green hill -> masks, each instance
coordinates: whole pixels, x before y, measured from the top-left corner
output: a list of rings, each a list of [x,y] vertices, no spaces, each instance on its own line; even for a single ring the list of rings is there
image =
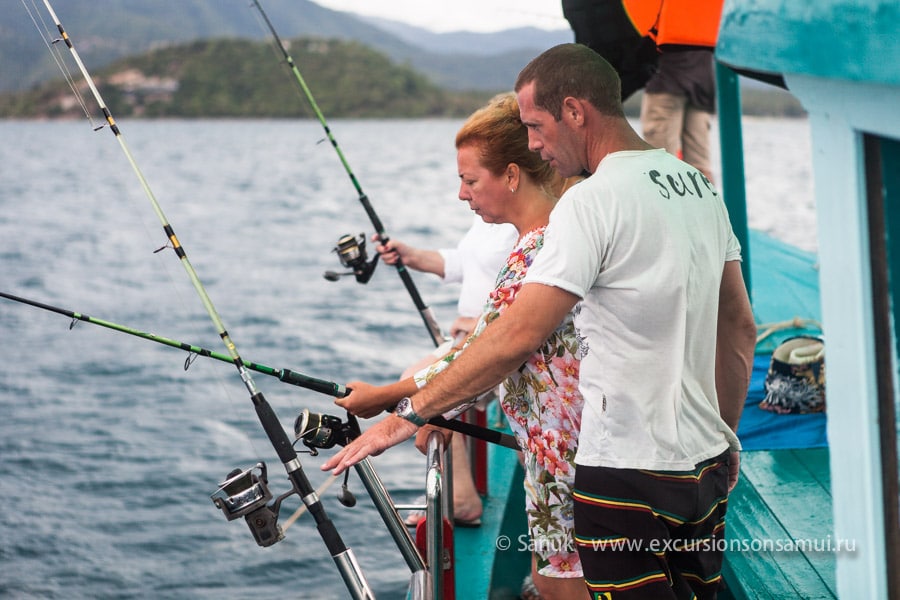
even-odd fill
[[[71,0],[60,7],[60,16],[93,75],[104,80],[101,89],[115,116],[221,116],[236,117],[281,116],[311,116],[306,99],[297,96],[292,74],[278,71],[279,58],[265,47],[270,36],[249,4],[198,0],[123,2],[119,0]],[[351,14],[329,10],[309,0],[265,0],[266,9],[284,38],[295,39],[292,52],[327,117],[375,117],[464,116],[495,92],[510,88],[519,70],[527,61],[548,46],[571,39],[571,32],[525,29],[489,34],[466,33],[435,34],[397,23],[364,21]],[[10,9],[0,23],[0,117],[81,116],[81,108],[72,105],[74,96],[63,83],[46,83],[59,73],[40,41],[30,17],[44,20],[43,11]],[[743,86],[743,110],[746,115],[801,116],[805,113],[792,95],[775,87]],[[640,92],[625,105],[630,116],[639,114]],[[56,36],[53,26],[47,34]]]
[[[92,74],[103,97],[114,117],[271,117],[314,117],[314,113],[280,54],[268,43],[237,39],[215,39],[171,46],[119,61]],[[384,55],[356,42],[306,37],[290,41],[289,51],[322,111],[328,118],[423,117],[459,117],[467,115],[490,96],[489,92],[452,92],[439,88],[408,66],[397,66]],[[0,117],[17,118],[76,117],[84,115],[82,108],[73,102],[74,94],[63,81],[57,80],[28,91],[0,95]],[[78,76],[77,81],[89,107],[94,107],[93,98]]]
[[[253,118],[310,118],[315,116],[281,53],[268,42],[234,38],[222,38],[169,45],[140,55],[120,59],[106,67],[91,72],[114,117]],[[360,42],[307,36],[288,41],[288,49],[326,118],[378,118],[465,117],[503,87],[493,90],[459,91],[440,87],[408,64],[397,65],[390,57]],[[30,90],[0,94],[0,118],[82,118],[84,111],[63,79],[37,84]],[[747,87],[742,94],[744,115],[799,116],[805,114],[796,99],[786,91],[771,87]],[[97,108],[74,63],[68,66],[92,114]],[[640,91],[625,104],[627,114],[637,117],[640,107]],[[71,61],[68,51],[63,48],[62,59]]]
[[[381,21],[377,23],[350,13],[331,10],[308,0],[263,0],[262,4],[282,38],[317,37],[359,42],[387,55],[396,63],[409,65],[441,87],[458,90],[494,90],[501,81],[510,87],[518,70],[541,51],[563,41],[571,41],[573,35],[567,30],[548,31],[526,28],[488,33],[461,32],[438,34],[396,23]],[[230,38],[261,41],[271,37],[258,12],[250,3],[215,0],[145,0],[126,2],[119,0],[67,0],[58,6],[58,15],[87,65],[93,69],[99,69],[127,56],[136,56],[157,48],[199,40]],[[24,90],[57,76],[56,67],[49,58],[33,21],[38,21],[49,37],[56,37],[57,33],[40,2],[10,3],[0,22],[0,92]]]

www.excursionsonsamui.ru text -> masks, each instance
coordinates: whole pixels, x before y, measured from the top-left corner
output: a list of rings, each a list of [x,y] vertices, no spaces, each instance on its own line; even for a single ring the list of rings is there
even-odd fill
[[[705,551],[738,552],[791,552],[824,553],[855,552],[857,548],[857,540],[826,537],[817,539],[715,539],[709,538],[684,540],[680,539],[660,539],[646,540],[624,539],[603,541],[597,540],[582,543],[581,547],[613,551],[638,551],[645,550],[656,553],[665,552],[700,552]],[[556,551],[566,550],[575,552],[574,542],[555,539],[533,540],[527,535],[520,535],[517,539],[519,551],[551,550]],[[501,535],[497,542],[498,549],[505,550],[511,547],[509,538]]]

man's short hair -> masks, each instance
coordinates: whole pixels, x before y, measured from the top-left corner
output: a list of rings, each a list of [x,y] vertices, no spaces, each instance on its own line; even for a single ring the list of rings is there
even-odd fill
[[[613,67],[597,53],[586,46],[574,43],[558,45],[549,49],[535,58],[519,73],[515,86],[516,92],[529,83],[534,83],[534,106],[549,112],[557,121],[561,120],[563,99],[570,96],[589,102],[602,114],[625,117],[621,99],[621,83],[618,75]]]

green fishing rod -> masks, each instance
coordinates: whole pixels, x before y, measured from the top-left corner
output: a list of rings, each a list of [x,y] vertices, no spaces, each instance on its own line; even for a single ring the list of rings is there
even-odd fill
[[[267,503],[272,494],[268,491],[264,463],[259,474],[250,470],[237,474],[233,472],[212,497],[213,502],[222,510],[228,520],[244,517],[259,545],[272,545],[284,536],[277,523],[278,509],[281,500],[294,493],[298,494],[315,520],[318,531],[338,568],[353,598],[370,599],[374,596],[351,549],[345,545],[316,492],[305,475],[296,450],[270,405],[256,385],[250,372],[242,360],[215,307],[162,209],[123,138],[121,132],[76,49],[48,0],[42,0],[61,36],[52,43],[64,41],[141,185],[161,224],[170,246],[180,260],[241,377],[249,394],[260,422],[284,467],[293,486],[292,490],[278,498],[272,507]],[[256,499],[249,502],[248,494]]]
[[[208,357],[223,362],[234,364],[234,358],[226,354],[207,349],[196,345],[186,343],[105,320],[4,292],[0,292],[0,297],[66,316],[73,319],[70,328],[74,327],[76,321],[82,321],[171,347],[183,350],[193,355]],[[349,393],[349,389],[336,383],[308,376],[289,369],[277,369],[259,363],[244,361],[244,366],[253,371],[278,378],[280,381],[335,397],[344,397]],[[185,359],[185,371],[191,365],[192,358]]]
[[[234,365],[234,360],[231,356],[196,345],[190,344],[109,321],[23,297],[0,291],[0,297],[68,317],[73,320],[70,329],[75,325],[76,321],[81,321],[185,351],[193,355],[206,357]],[[353,390],[337,383],[309,376],[289,369],[280,369],[245,360],[243,363],[246,368],[262,374],[274,377],[286,383],[334,397],[345,397]],[[519,449],[513,436],[502,432],[438,416],[428,420],[430,424],[449,429],[495,444],[514,449]],[[192,360],[190,356],[185,361],[185,371],[190,365]]]
[[[251,1],[262,17],[284,59],[294,75],[296,80],[311,106],[350,179],[381,243],[386,244],[389,238],[382,223],[340,148],[324,116],[293,58],[290,54],[258,0]],[[400,259],[395,264],[398,273],[421,316],[435,345],[439,346],[446,341],[430,308],[426,305],[418,291],[409,271]],[[358,281],[365,283],[373,270],[377,260],[377,255],[369,265],[360,264],[353,259],[358,258],[359,248],[364,248],[364,238],[360,246],[353,237],[348,235],[341,238],[336,249],[344,266],[353,266]],[[326,278],[333,280],[336,274],[326,273]],[[348,261],[344,258],[348,256],[353,257]]]

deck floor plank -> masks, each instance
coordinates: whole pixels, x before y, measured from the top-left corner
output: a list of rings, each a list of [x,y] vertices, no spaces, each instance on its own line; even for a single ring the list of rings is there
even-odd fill
[[[744,452],[742,456],[742,478],[729,499],[726,536],[730,544],[723,573],[730,590],[724,598],[836,598],[835,555],[821,548],[830,539],[832,528],[832,509],[828,470],[828,450],[824,448],[804,449]]]

